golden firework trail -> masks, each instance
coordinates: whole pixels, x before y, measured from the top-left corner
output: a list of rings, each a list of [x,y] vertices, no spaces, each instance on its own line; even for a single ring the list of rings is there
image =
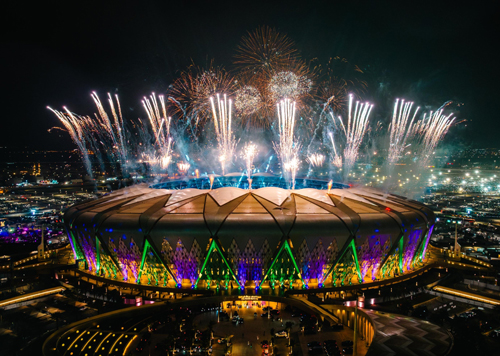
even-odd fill
[[[223,176],[225,173],[225,165],[231,163],[234,153],[236,145],[236,140],[232,131],[232,101],[224,94],[222,101],[219,94],[217,94],[217,106],[215,105],[213,97],[210,97],[216,135],[218,144],[219,154],[219,162],[220,160]]]
[[[403,154],[404,149],[410,145],[407,143],[415,133],[414,128],[415,122],[415,118],[420,108],[418,106],[411,116],[412,108],[414,103],[403,100],[396,99],[393,112],[393,115],[390,127],[390,143],[388,157],[389,164],[395,164]]]

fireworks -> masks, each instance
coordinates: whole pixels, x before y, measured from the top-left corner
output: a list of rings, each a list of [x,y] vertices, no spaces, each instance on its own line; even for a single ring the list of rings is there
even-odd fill
[[[124,125],[120,103],[117,95],[115,94],[116,106],[111,95],[108,92],[108,100],[111,111],[112,120],[105,110],[97,94],[92,91],[91,96],[98,110],[98,114],[95,114],[95,120],[88,116],[80,116],[73,113],[64,107],[65,113],[46,107],[56,115],[69,133],[73,140],[77,145],[82,155],[84,164],[89,175],[92,176],[92,168],[88,152],[91,148],[97,155],[101,150],[101,144],[105,149],[105,154],[117,155],[111,158],[113,162],[118,161],[122,163],[121,169],[125,172],[125,164],[127,160],[127,156],[126,141]]]
[[[252,172],[252,168],[254,159],[258,153],[257,147],[256,145],[251,143],[246,143],[243,149],[242,156],[245,159],[247,176],[249,178],[251,178]]]
[[[91,163],[89,158],[85,140],[84,132],[84,128],[82,124],[84,125],[84,119],[72,113],[65,107],[64,108],[65,112],[61,112],[53,109],[47,106],[47,109],[51,110],[57,117],[61,122],[69,133],[73,141],[77,146],[81,153],[83,162],[87,172],[92,176],[92,170]]]
[[[312,154],[308,156],[308,160],[312,166],[316,167],[320,167],[323,166],[325,160],[325,156],[321,154]]]
[[[291,102],[290,99],[286,99],[277,104],[278,117],[279,143],[273,143],[275,150],[280,158],[282,166],[285,172],[290,172],[291,174],[292,187],[295,187],[295,178],[299,165],[298,153],[300,150],[300,145],[295,140],[294,134],[295,118],[295,102]]]
[[[402,155],[405,148],[408,147],[407,142],[414,133],[413,128],[415,117],[420,107],[416,108],[410,121],[409,120],[414,102],[406,102],[402,100],[396,99],[390,130],[390,143],[388,157],[389,164],[395,164]]]
[[[274,147],[283,165],[288,162],[294,157],[296,157],[299,149],[298,143],[294,141],[295,139],[294,135],[295,117],[295,102],[293,102],[289,99],[286,99],[277,104],[278,119],[279,143],[274,143]]]
[[[359,153],[359,149],[368,126],[368,121],[373,105],[367,102],[365,103],[356,102],[354,113],[352,111],[352,105],[353,97],[351,94],[349,98],[348,120],[346,126],[340,117],[338,118],[343,132],[345,136],[346,144],[344,151],[344,156],[345,170],[346,174],[350,171],[357,159]]]
[[[91,95],[98,110],[99,115],[94,115],[103,129],[104,127],[108,139],[111,141],[112,147],[116,148],[118,153],[118,159],[122,162],[126,162],[127,156],[127,151],[125,147],[124,128],[122,114],[119,100],[117,94],[115,97],[117,103],[118,113],[116,111],[112,96],[108,93],[108,100],[112,115],[114,121],[111,121],[102,104],[97,94],[94,91]]]
[[[143,153],[142,156],[142,162],[145,162],[154,167],[158,167],[162,170],[166,170],[170,164],[171,162],[172,157],[169,155],[162,156],[162,155],[149,154]]]
[[[259,92],[255,87],[248,85],[242,87],[235,92],[235,105],[236,113],[244,117],[248,117],[256,113],[261,108],[262,104],[262,98]]]
[[[223,176],[225,173],[225,165],[231,163],[233,157],[236,145],[236,141],[232,131],[232,114],[231,110],[232,106],[232,101],[227,99],[226,93],[222,101],[217,93],[217,111],[216,106],[212,97],[210,99],[213,115],[215,130],[217,138],[219,153],[219,159],[221,166]]]
[[[297,100],[308,93],[312,87],[312,81],[305,76],[299,74],[299,75],[291,71],[281,71],[272,76],[269,82],[268,89],[271,100],[275,102],[286,98],[290,98],[293,100]]]
[[[234,63],[242,68],[243,71],[255,74],[262,71],[267,71],[272,68],[279,68],[285,66],[289,61],[298,59],[298,51],[295,49],[293,41],[289,39],[286,35],[281,34],[274,29],[266,26],[258,27],[253,33],[248,33],[248,36],[242,38],[242,42],[238,47]]]
[[[443,110],[439,110],[435,112],[431,111],[429,115],[424,115],[424,117],[416,126],[416,132],[422,136],[420,155],[421,159],[421,166],[426,166],[438,144],[446,134],[456,118],[451,118],[452,114],[447,116],[443,115]]]
[[[346,86],[347,88],[345,81],[336,78],[332,78],[328,83],[321,85],[318,89],[320,99],[323,103],[324,111],[340,112],[347,101]]]
[[[343,164],[342,157],[338,155],[335,155],[333,158],[332,163],[335,167],[340,168],[341,168]]]
[[[332,131],[328,133],[332,145],[333,151],[333,158],[332,163],[335,167],[340,168],[342,167],[342,157],[338,154],[336,149]]]
[[[171,118],[167,117],[164,97],[161,94],[157,99],[155,94],[153,93],[148,100],[145,96],[142,102],[148,116],[154,136],[157,149],[156,151],[159,156],[155,158],[150,158],[150,162],[153,162],[163,169],[167,169],[171,161],[172,149],[173,141],[170,135],[170,128]],[[160,107],[158,104],[158,98],[159,99]]]
[[[185,162],[179,162],[178,164],[177,162],[178,171],[183,175],[185,175],[188,171],[191,165],[189,163]]]
[[[232,95],[235,89],[234,82],[230,74],[221,67],[217,67],[210,63],[208,70],[192,65],[185,71],[181,73],[179,78],[173,83],[169,98],[176,115],[183,118],[196,128],[208,118],[210,111],[210,107],[209,98],[212,96],[222,92],[228,95]]]
[[[165,172],[157,172],[157,168],[166,170],[176,157],[185,157],[191,164],[196,176],[213,169],[213,163],[219,164],[224,175],[235,156],[237,142],[233,126],[239,126],[248,131],[254,127],[261,126],[257,132],[248,132],[254,141],[254,134],[267,137],[263,127],[271,128],[279,138],[272,145],[278,156],[281,170],[292,187],[302,159],[300,142],[306,144],[310,167],[322,167],[327,160],[340,170],[344,166],[344,178],[348,179],[349,174],[359,158],[362,146],[368,139],[373,140],[373,147],[379,144],[378,140],[386,137],[382,125],[370,124],[371,104],[355,101],[356,97],[366,91],[367,84],[361,78],[363,71],[343,58],[335,57],[324,66],[300,58],[291,40],[271,28],[261,27],[243,38],[235,57],[235,77],[222,67],[209,62],[207,67],[191,65],[171,84],[165,96],[153,94],[142,101],[148,119],[124,120],[118,96],[108,94],[106,103],[94,92],[91,97],[98,110],[94,116],[80,116],[65,109],[60,111],[49,109],[56,115],[79,149],[88,174],[92,176],[92,164],[98,162],[103,173],[111,166],[117,176],[125,176],[133,169],[138,172],[148,173],[149,166],[153,167],[155,176],[165,176]],[[416,119],[419,109],[413,103],[398,99],[395,103],[389,132],[390,140],[387,160],[388,166],[395,165],[410,144],[419,149],[421,156],[419,164],[427,164],[440,141],[456,121],[442,112],[450,102],[420,120]],[[245,161],[246,173],[251,186],[252,168],[257,156],[257,146],[248,142],[242,149],[241,156]],[[212,133],[204,127],[212,114],[218,151],[212,158],[207,148],[213,140],[202,135]],[[179,162],[176,167],[181,174],[186,174],[191,167],[189,163]],[[274,172],[276,168],[272,155],[265,158],[268,162],[265,171]],[[336,129],[325,125],[329,113]],[[326,146],[331,146],[331,156],[323,155]],[[347,110],[347,119],[343,120],[337,114]],[[266,144],[259,141],[259,149],[266,153]],[[233,122],[232,101],[228,98],[234,98],[235,123]],[[149,165],[133,164],[148,161]],[[279,115],[275,121],[274,108]]]
[[[288,161],[285,163],[284,168],[285,170],[290,172],[291,174],[292,189],[296,188],[295,187],[295,182],[296,174],[300,166],[300,162],[296,155]]]

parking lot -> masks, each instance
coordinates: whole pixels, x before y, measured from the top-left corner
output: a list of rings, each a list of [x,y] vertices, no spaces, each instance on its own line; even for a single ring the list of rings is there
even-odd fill
[[[292,313],[285,310],[285,306],[280,303],[270,303],[272,308],[280,310],[279,317],[283,321],[278,321],[276,315],[273,319],[262,317],[264,305],[238,308],[238,306],[227,307],[227,303],[224,303],[224,311],[230,315],[230,321],[217,321],[217,312],[213,311],[201,314],[195,318],[194,323],[199,329],[208,328],[210,321],[215,321],[213,355],[223,355],[227,348],[224,343],[218,345],[217,338],[230,338],[232,345],[231,353],[235,355],[263,355],[263,350],[260,343],[264,340],[271,342],[271,329],[275,332],[286,330],[287,322],[292,322],[291,337],[295,344],[293,348],[293,355],[309,355],[307,344],[314,341],[323,342],[330,339],[336,340],[339,346],[346,340],[353,340],[353,330],[346,328],[337,332],[329,330],[306,335],[301,330],[299,316],[292,317]],[[289,339],[284,337],[280,338],[275,337],[270,353],[277,350],[277,355],[285,355],[290,352]],[[241,324],[234,324],[231,320],[236,312],[245,321]],[[359,349],[360,356],[366,353],[366,348],[364,344]]]

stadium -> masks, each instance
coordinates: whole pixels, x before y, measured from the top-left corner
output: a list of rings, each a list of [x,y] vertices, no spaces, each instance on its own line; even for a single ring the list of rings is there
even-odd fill
[[[294,191],[276,186],[267,186],[265,177],[251,189],[243,189],[233,182],[235,178],[225,176],[217,178],[211,190],[207,179],[186,179],[181,188],[178,181],[151,186],[138,185],[116,191],[102,198],[73,206],[65,214],[64,221],[79,268],[101,277],[145,285],[198,289],[229,289],[253,290],[265,287],[291,289],[332,287],[371,282],[399,276],[423,265],[435,218],[431,210],[419,202],[370,188],[350,188],[340,184],[325,190],[326,183],[311,182],[315,188],[309,188],[305,179]],[[175,184],[177,189],[168,189],[170,184]]]

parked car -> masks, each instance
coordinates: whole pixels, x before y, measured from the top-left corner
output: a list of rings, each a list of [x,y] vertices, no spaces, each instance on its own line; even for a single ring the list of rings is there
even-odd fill
[[[340,331],[344,329],[342,328],[344,328],[342,324],[336,324],[331,326],[332,331]]]
[[[280,331],[279,331],[275,333],[275,337],[281,338],[282,337],[288,337],[288,332],[286,330],[282,330]]]
[[[353,352],[353,348],[351,347],[344,347],[343,349],[343,353],[346,354],[352,354]]]

